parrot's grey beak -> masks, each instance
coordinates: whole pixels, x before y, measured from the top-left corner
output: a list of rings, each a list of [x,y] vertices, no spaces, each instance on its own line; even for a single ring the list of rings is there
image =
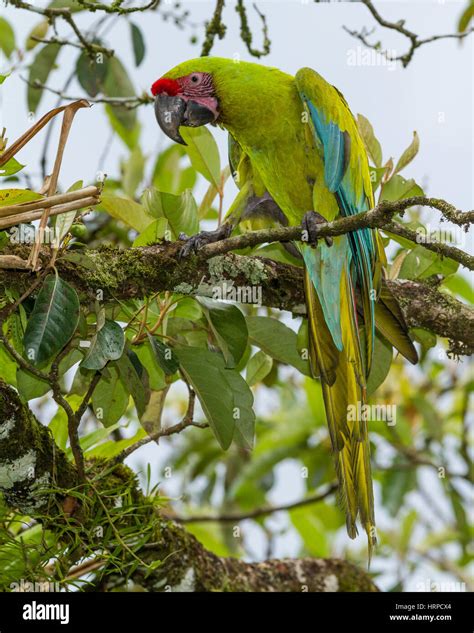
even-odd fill
[[[160,94],[156,96],[154,107],[156,118],[161,130],[172,140],[183,145],[187,145],[179,132],[179,128],[183,123],[184,113],[186,109],[186,102],[178,96],[169,96],[165,94]]]
[[[161,129],[171,140],[184,145],[186,144],[179,131],[179,126],[198,127],[213,122],[217,116],[213,111],[195,101],[191,100],[186,101],[180,97],[176,96],[169,96],[165,94],[158,94],[155,99],[155,113],[157,121]]]

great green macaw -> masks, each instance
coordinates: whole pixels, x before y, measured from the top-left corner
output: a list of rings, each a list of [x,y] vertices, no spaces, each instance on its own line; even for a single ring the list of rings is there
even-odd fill
[[[317,242],[318,223],[363,212],[373,207],[374,201],[367,156],[353,116],[343,95],[311,68],[303,68],[293,77],[277,69],[253,63],[208,57],[187,61],[177,66],[152,85],[156,117],[163,131],[176,142],[184,143],[179,131],[180,126],[197,126],[212,123],[227,129],[230,139],[230,161],[239,192],[226,217],[225,223],[215,232],[204,232],[190,239],[185,248],[186,252],[204,243],[225,237],[244,217],[253,212],[270,213],[286,225],[302,225],[309,239],[295,244],[304,262],[311,367],[314,375],[320,377],[343,507],[345,511],[348,534],[353,538],[357,535],[356,521],[360,520],[368,536],[369,555],[376,540],[368,429],[366,420],[351,420],[348,406],[366,403],[366,381],[370,370],[374,346],[375,326],[409,361],[416,362],[417,356],[398,305],[382,284],[382,269],[386,261],[383,246],[377,230],[365,229]]]

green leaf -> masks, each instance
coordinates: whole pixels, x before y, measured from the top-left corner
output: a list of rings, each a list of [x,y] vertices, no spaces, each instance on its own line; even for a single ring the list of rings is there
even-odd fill
[[[108,104],[105,107],[106,115],[112,128],[119,136],[129,149],[132,149],[137,146],[139,140],[141,127],[138,118],[131,128],[126,125],[117,117],[115,109]]]
[[[140,234],[134,241],[132,246],[135,247],[145,246],[156,243],[162,240],[168,227],[168,222],[166,218],[159,218],[159,219],[152,221]]]
[[[107,71],[103,91],[107,97],[124,97],[135,96],[135,90],[126,70],[118,58],[114,56],[108,60]],[[135,126],[137,119],[137,114],[135,109],[131,110],[121,105],[116,106],[109,106],[118,120],[125,128],[130,130]]]
[[[381,200],[395,201],[414,196],[422,196],[424,193],[420,186],[412,179],[407,180],[398,174],[395,174],[383,185],[381,193]]]
[[[18,204],[26,202],[29,202],[43,198],[43,196],[27,189],[5,189],[0,191],[0,207]]]
[[[78,324],[80,304],[76,291],[57,275],[48,275],[38,295],[32,312],[28,321],[24,339],[24,345],[26,357],[33,365],[42,366],[55,356],[71,338]]]
[[[130,23],[132,44],[134,54],[135,64],[138,67],[142,62],[144,58],[145,54],[145,44],[142,32],[141,31],[138,26],[133,23]]]
[[[101,199],[101,206],[113,217],[120,220],[140,233],[145,230],[154,219],[147,211],[145,207],[131,199],[116,196],[109,194],[102,194]]]
[[[472,284],[469,280],[464,277],[460,274],[450,276],[448,279],[443,281],[443,286],[459,296],[466,300],[470,303],[474,303],[474,288]]]
[[[297,369],[303,374],[310,375],[309,367],[307,362],[302,360],[297,350],[297,335],[293,330],[274,318],[261,316],[252,316],[247,318],[247,323],[250,342],[275,359],[280,362],[291,365]]]
[[[143,180],[145,164],[145,158],[142,153],[141,149],[137,146],[132,151],[127,162],[125,164],[123,169],[122,184],[122,189],[129,197],[133,198],[139,185]]]
[[[382,150],[379,142],[375,136],[373,128],[370,122],[363,115],[359,114],[357,116],[357,123],[359,131],[361,135],[367,152],[375,167],[380,167],[382,164]]]
[[[173,144],[163,152],[159,154],[154,167],[152,180],[154,187],[160,191],[179,195],[186,189],[193,189],[196,182],[196,170],[191,166],[182,168],[180,163],[186,155],[186,151],[182,145]]]
[[[389,373],[392,362],[393,354],[393,350],[391,345],[380,337],[376,335],[374,341],[374,350],[371,369],[367,381],[367,393],[369,396],[374,393],[385,380]],[[364,332],[361,330],[361,346],[364,350]]]
[[[0,378],[10,385],[16,386],[16,376],[17,364],[11,357],[7,351],[2,343],[0,343]]]
[[[115,364],[117,368],[123,385],[126,391],[128,391],[133,398],[139,418],[144,414],[149,396],[143,380],[143,374],[145,370],[135,354],[129,350],[127,353],[123,354]],[[142,376],[137,371],[137,364],[141,368]]]
[[[386,167],[375,167],[369,166],[370,178],[372,185],[372,189],[374,193],[379,186],[383,176],[386,171]]]
[[[91,345],[84,359],[81,364],[81,368],[92,370],[100,370],[104,368],[108,361],[120,359],[124,348],[125,340],[124,333],[121,326],[113,320],[106,319],[103,325],[96,333],[91,341]]]
[[[466,31],[468,27],[470,22],[474,19],[474,1],[470,0],[467,5],[465,9],[461,15],[458,24],[458,33],[462,33]]]
[[[34,37],[42,39],[46,37],[49,27],[49,22],[45,19],[36,24],[32,29],[29,34],[27,38],[25,48],[27,52],[33,49],[40,43],[34,39]]]
[[[11,72],[4,74],[0,74],[0,85],[2,85],[7,78],[11,75]]]
[[[251,357],[248,363],[246,373],[246,379],[249,386],[253,386],[263,380],[268,375],[272,368],[273,364],[273,359],[264,352],[260,350],[255,355]]]
[[[397,516],[403,502],[405,495],[410,491],[416,489],[417,485],[417,473],[416,469],[410,469],[402,468],[397,470],[397,465],[403,462],[403,458],[396,457],[394,461],[394,470],[386,471],[383,476],[382,497],[382,505],[390,514],[393,517]]]
[[[218,189],[220,189],[220,170],[221,172],[219,151],[214,138],[209,130],[205,126],[196,128],[186,127],[181,127],[180,132],[184,140],[188,144],[185,148],[190,158],[193,167]]]
[[[42,396],[52,389],[49,383],[34,376],[28,372],[18,368],[16,376],[17,386],[19,392],[25,400],[30,400]],[[66,354],[59,364],[59,376],[63,376],[70,368],[81,360],[83,355],[76,347]],[[49,363],[45,369],[50,370]]]
[[[108,71],[108,58],[104,56],[100,58],[100,64],[94,57],[93,61],[84,50],[79,56],[76,63],[76,76],[78,81],[81,86],[89,96],[94,97],[104,90],[104,83],[106,79]]]
[[[55,65],[59,52],[61,47],[57,44],[47,44],[40,49],[30,67],[29,74],[29,83],[27,91],[27,99],[28,107],[31,112],[36,112],[38,106],[42,95],[43,89],[34,87],[34,83],[37,81],[41,84],[46,84],[49,75]]]
[[[404,151],[398,161],[394,170],[394,174],[396,174],[409,164],[415,157],[419,150],[419,139],[418,135],[415,130],[413,133],[413,139],[411,143],[408,148]]]
[[[423,279],[435,274],[439,274],[446,276],[455,273],[460,264],[449,258],[443,258],[437,254],[427,250],[421,244],[412,249],[405,258],[400,270],[399,277],[403,279]]]
[[[195,235],[199,230],[199,223],[197,215],[197,206],[191,191],[187,190],[178,196],[171,194],[159,191],[152,187],[144,191],[142,200],[147,212],[157,218],[165,217],[168,220],[169,226],[175,238],[181,233],[188,235]]]
[[[15,35],[13,30],[11,26],[8,21],[1,17],[0,18],[0,48],[8,59],[9,59],[16,46],[15,41]]]
[[[56,232],[56,238],[60,244],[62,240],[67,234],[73,223],[78,211],[74,210],[69,212],[59,215],[54,218],[54,225]],[[83,181],[79,180],[72,185],[68,190],[68,192],[80,190],[83,186]]]
[[[244,315],[236,305],[228,304],[216,301],[202,297],[198,299],[199,303],[204,307],[204,311],[209,324],[223,354],[226,362],[227,367],[233,368],[238,364],[246,349],[248,338],[248,330]]]
[[[8,162],[0,167],[0,176],[5,177],[13,175],[17,173],[22,170],[26,166],[19,163],[15,158],[11,158]]]
[[[224,450],[228,448],[232,441],[236,424],[236,416],[241,416],[239,421],[245,428],[247,421],[245,417],[248,411],[248,395],[242,396],[244,390],[240,382],[234,395],[234,390],[237,386],[237,372],[225,368],[223,360],[220,355],[205,349],[188,347],[174,350],[180,364],[181,370],[195,391],[210,425],[220,445]],[[234,376],[228,379],[229,374],[233,372]]]
[[[92,404],[96,418],[106,427],[113,425],[119,421],[122,416],[126,411],[129,400],[129,394],[122,382],[117,367],[112,366],[109,368],[110,376],[102,376],[92,395]]]
[[[158,338],[148,333],[148,337],[157,362],[166,375],[172,375],[178,370],[179,364],[171,348],[165,344]]]
[[[253,403],[254,401],[253,394],[247,383],[237,371],[232,371],[226,370],[225,377],[230,385],[233,392],[234,404],[234,417],[235,421],[234,440],[237,445],[246,448],[253,448],[255,432],[255,414],[253,410]]]
[[[158,363],[154,352],[148,339],[144,344],[134,346],[134,350],[140,362],[145,369],[148,375],[149,385],[150,389],[154,391],[162,391],[166,386],[165,374]]]
[[[48,427],[52,434],[54,439],[55,443],[60,450],[66,450],[67,443],[68,439],[68,422],[66,413],[62,407],[58,407],[58,409],[56,413],[49,423]]]

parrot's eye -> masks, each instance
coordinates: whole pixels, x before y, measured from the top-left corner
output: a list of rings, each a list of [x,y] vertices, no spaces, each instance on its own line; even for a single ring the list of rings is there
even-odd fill
[[[192,74],[190,78],[192,83],[195,85],[197,85],[201,82],[201,78],[199,75],[195,74]]]

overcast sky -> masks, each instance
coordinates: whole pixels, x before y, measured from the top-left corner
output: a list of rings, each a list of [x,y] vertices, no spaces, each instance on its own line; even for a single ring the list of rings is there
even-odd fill
[[[354,113],[363,113],[372,123],[381,142],[385,157],[398,157],[411,140],[413,130],[417,130],[421,140],[420,153],[406,173],[425,185],[428,194],[445,198],[464,210],[472,206],[473,140],[473,38],[466,39],[461,46],[456,40],[441,41],[420,48],[408,68],[386,63],[379,55],[371,58],[372,65],[366,65],[366,50],[342,29],[342,25],[357,29],[375,25],[365,6],[355,3],[314,4],[310,1],[272,1],[258,4],[267,16],[273,52],[261,61],[294,74],[302,66],[313,67],[343,92]],[[191,45],[189,30],[181,31],[162,21],[159,16],[135,14],[132,19],[143,29],[147,47],[145,62],[135,70],[127,25],[118,24],[109,33],[108,42],[128,67],[138,92],[147,90],[154,80],[175,64],[199,54],[199,47]],[[95,177],[98,159],[109,133],[102,106],[97,105],[90,111],[80,111],[74,124],[64,163],[62,182],[65,187],[81,177],[87,182]],[[405,18],[407,26],[423,36],[453,31],[465,2],[382,2],[377,5],[387,19],[396,20]],[[20,135],[28,125],[24,83],[16,74],[3,85],[0,118],[11,140]],[[213,55],[251,59],[239,37],[238,18],[229,1],[224,16],[228,29],[226,38],[216,43]],[[139,114],[143,125],[142,145],[145,152],[153,156],[159,144],[168,143],[157,127],[151,107],[142,107]],[[39,17],[27,12],[1,6],[0,13],[14,25],[18,40],[22,42]],[[47,84],[59,88],[72,69],[78,50],[70,48],[62,53],[59,67],[50,77]],[[405,52],[407,45],[405,38],[378,28],[373,37],[398,54]],[[214,2],[182,2],[189,9],[194,22],[201,23],[209,16]],[[120,140],[116,140],[108,157],[104,170],[111,175],[116,173],[118,157],[127,153]],[[38,151],[42,144],[40,138],[19,156],[34,171],[38,171]],[[260,45],[260,25],[251,8],[249,14],[255,35],[255,46]],[[41,114],[55,104],[55,97],[47,94],[42,100],[37,114]],[[215,130],[220,146],[225,149],[225,132]],[[74,83],[67,92],[75,96],[83,93]],[[79,15],[78,24],[89,25],[90,17]]]

